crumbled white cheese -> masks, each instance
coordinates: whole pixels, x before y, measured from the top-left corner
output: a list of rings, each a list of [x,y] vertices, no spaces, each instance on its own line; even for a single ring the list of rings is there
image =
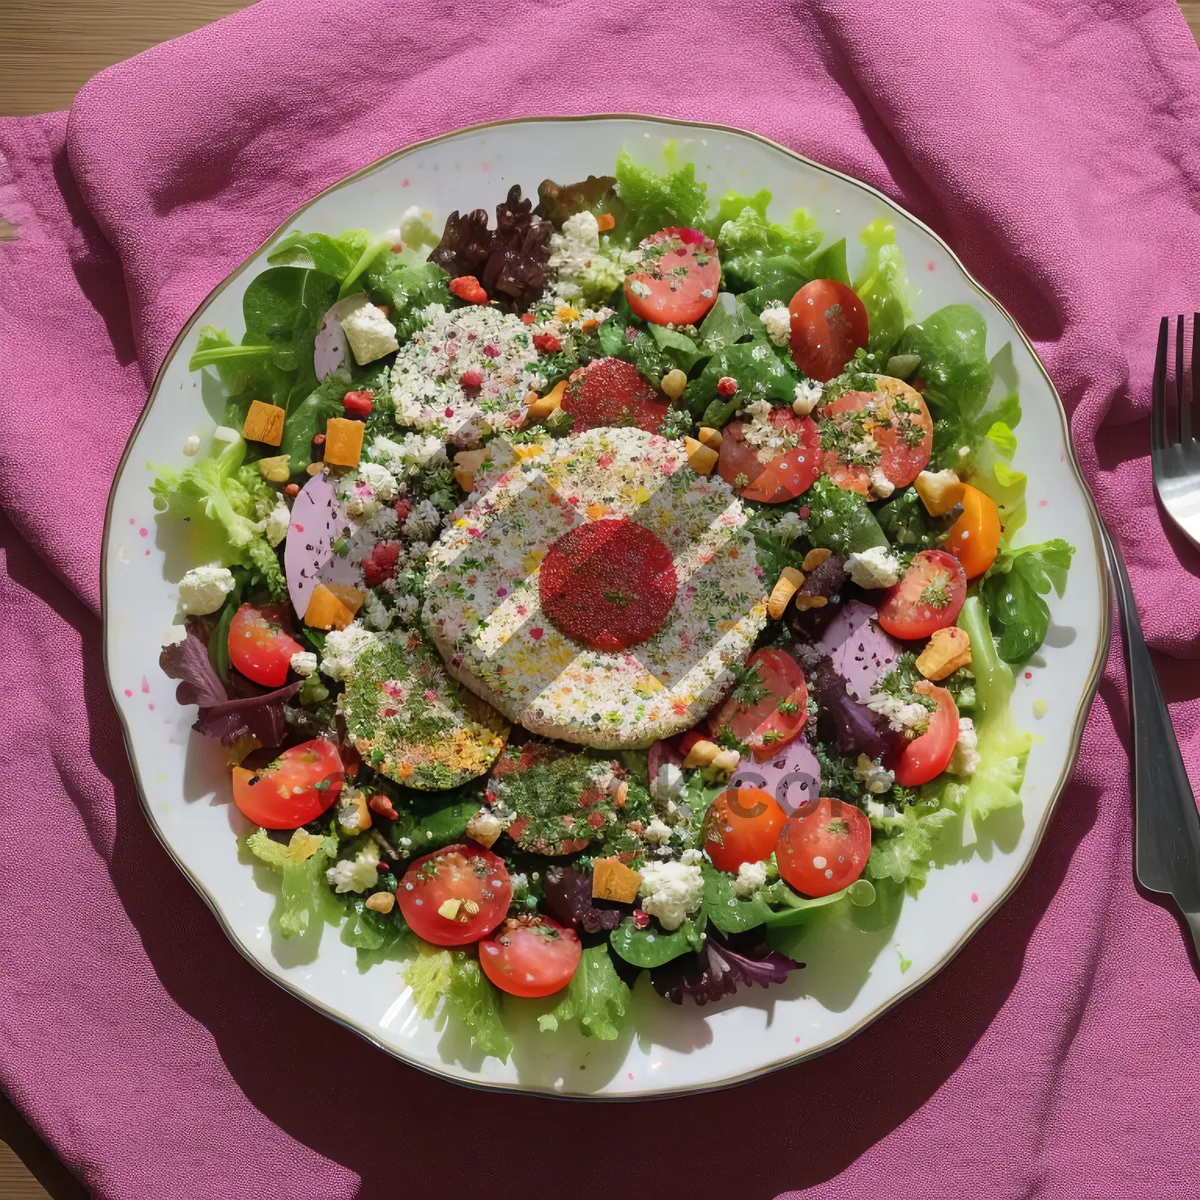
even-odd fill
[[[340,323],[357,363],[361,366],[377,360],[398,349],[399,344],[396,338],[396,329],[381,309],[372,303],[363,296],[362,301],[341,317]]]
[[[344,681],[351,676],[355,662],[362,653],[376,644],[377,637],[356,620],[344,630],[332,630],[326,635],[320,669],[330,679]]]
[[[978,736],[971,718],[960,717],[958,739],[947,771],[956,775],[970,775],[976,771],[980,762],[980,756],[978,752]]]
[[[407,537],[420,540],[427,539],[435,533],[440,527],[442,519],[441,515],[428,499],[424,499],[410,513],[403,524],[403,532]]]
[[[655,778],[650,785],[650,792],[653,799],[662,806],[676,800],[682,793],[686,783],[682,770],[678,765],[668,762],[661,765]]]
[[[385,467],[373,462],[361,462],[358,468],[358,476],[359,482],[372,488],[378,499],[384,503],[390,503],[396,495],[396,481],[390,471]]]
[[[651,288],[641,280],[635,279],[629,283],[630,291],[636,296],[641,299],[648,298],[651,294]]]
[[[808,530],[809,526],[795,511],[789,511],[782,516],[776,524],[775,531],[785,543],[789,543]]]
[[[888,499],[895,490],[895,485],[889,480],[880,467],[876,466],[872,469],[870,477],[870,486],[874,495],[882,499]]]
[[[368,592],[365,604],[364,624],[369,628],[376,631],[383,631],[389,628],[393,619],[392,613],[375,592]]]
[[[285,501],[279,496],[274,507],[265,517],[264,530],[264,535],[268,543],[273,547],[278,545],[286,536],[290,525],[291,513]]]
[[[860,754],[857,759],[854,770],[854,777],[864,785],[867,792],[877,796],[886,793],[894,784],[894,773],[888,770],[865,754]]]
[[[642,836],[644,841],[651,845],[666,845],[671,836],[671,828],[658,817],[654,817],[644,830]]]
[[[908,703],[888,693],[878,693],[868,698],[867,708],[886,717],[892,730],[915,735],[924,732],[928,725],[930,712],[918,703]]]
[[[369,457],[376,462],[382,464],[391,472],[398,475],[418,472],[428,467],[443,465],[447,461],[444,443],[436,436],[417,433],[407,433],[397,441],[383,436],[376,437],[368,451]]]
[[[899,581],[901,564],[890,552],[887,547],[874,546],[864,551],[849,555],[844,562],[844,568],[856,584],[865,589],[879,589],[893,586]]]
[[[599,228],[597,218],[590,212],[585,211],[573,215],[564,221],[561,232],[551,235],[550,246],[551,252],[547,266],[565,281],[574,282],[579,275],[590,267],[593,259],[600,251]]]
[[[690,914],[698,910],[703,902],[704,878],[699,865],[668,861],[659,863],[647,862],[641,869],[642,878],[639,891],[643,911],[657,918],[665,930],[676,930]]]
[[[290,663],[291,670],[303,677],[307,677],[313,674],[317,668],[317,656],[315,652],[305,651],[298,651],[291,656]]]
[[[328,881],[338,893],[354,892],[358,893],[375,886],[378,881],[378,871],[379,857],[372,848],[366,847],[358,852],[354,859],[343,859],[327,870],[326,875]]]
[[[703,862],[704,858],[703,852],[697,849],[685,849],[680,857],[684,865],[698,865]]]
[[[810,415],[820,402],[823,394],[823,388],[821,384],[811,380],[805,380],[795,386],[794,399],[792,407],[795,414],[802,417]]]
[[[734,889],[737,895],[745,897],[752,896],[765,886],[767,879],[767,865],[765,861],[743,862],[739,867],[737,876],[734,882]]]
[[[206,615],[217,611],[234,588],[234,578],[230,569],[217,565],[208,565],[190,569],[179,582],[179,604],[182,612],[192,615]]]
[[[759,462],[765,463],[796,448],[799,443],[799,435],[787,428],[786,424],[776,424],[771,420],[775,410],[768,399],[758,399],[748,404],[744,411],[749,420],[743,425],[742,436],[745,442],[755,448]]]
[[[791,315],[787,306],[776,305],[767,308],[762,311],[760,319],[766,330],[768,336],[773,343],[778,346],[783,346],[787,344],[790,338],[791,330]]]

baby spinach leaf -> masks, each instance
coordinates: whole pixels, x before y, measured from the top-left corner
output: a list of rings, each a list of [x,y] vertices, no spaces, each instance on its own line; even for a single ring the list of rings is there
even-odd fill
[[[735,889],[733,876],[718,870],[706,862],[702,866],[705,884],[704,911],[713,924],[724,933],[738,933],[761,925],[771,917],[771,909],[763,898],[763,889],[748,898],[739,896]]]
[[[1074,549],[1065,540],[1057,538],[1045,542],[1015,549],[1002,540],[1000,552],[981,584],[981,595],[988,611],[991,627],[996,636],[999,654],[1005,662],[1018,665],[1028,660],[1041,646],[1049,626],[1049,607],[1042,597],[1053,589],[1057,595],[1062,596]]]
[[[340,282],[348,276],[371,240],[367,230],[349,230],[335,237],[323,234],[294,231],[286,236],[271,252],[267,261],[273,266],[289,266],[313,269],[332,277]]]
[[[887,547],[888,541],[878,521],[862,496],[838,487],[826,477],[820,477],[812,486],[806,498],[810,511],[809,521],[810,525],[809,536],[814,546],[827,548],[844,560],[849,554],[863,551],[875,546]]]
[[[848,269],[845,238],[842,238],[814,254],[804,265],[804,272],[810,279],[834,279],[850,287],[850,278]]]
[[[659,966],[683,954],[698,950],[703,944],[703,929],[706,918],[703,908],[696,917],[685,920],[678,930],[667,932],[655,923],[639,929],[630,916],[610,936],[610,944],[615,953],[633,966],[651,968]]]
[[[302,381],[311,377],[314,386],[313,345],[322,317],[335,300],[337,293],[337,279],[320,271],[296,267],[273,267],[255,277],[248,286],[243,298],[243,312],[246,330],[243,343],[269,346],[274,364],[282,371],[299,374]]]

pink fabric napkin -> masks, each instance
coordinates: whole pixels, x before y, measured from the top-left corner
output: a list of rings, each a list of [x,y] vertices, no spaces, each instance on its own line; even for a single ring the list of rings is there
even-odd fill
[[[1174,916],[1137,894],[1132,883],[1123,674],[1114,656],[1087,728],[1081,762],[1028,877],[1005,907],[933,983],[842,1049],[734,1092],[618,1109],[474,1093],[405,1068],[285,995],[244,962],[156,842],[140,811],[101,668],[98,569],[105,498],[122,448],[170,342],[201,298],[298,204],[340,176],[399,146],[470,122],[547,112],[643,111],[746,126],[875,184],[937,229],[1032,336],[1069,408],[1081,460],[1128,557],[1193,778],[1200,779],[1199,556],[1159,525],[1146,455],[1149,376],[1158,316],[1195,308],[1200,267],[1200,59],[1173,0],[950,3],[748,0],[707,4],[512,0],[503,5],[272,0],[103,73],[84,89],[71,114],[0,122],[0,215],[17,229],[0,247],[0,685],[4,834],[0,841],[0,1084],[98,1197],[507,1196],[654,1192],[655,1196],[1194,1197],[1200,1193],[1200,988]]]

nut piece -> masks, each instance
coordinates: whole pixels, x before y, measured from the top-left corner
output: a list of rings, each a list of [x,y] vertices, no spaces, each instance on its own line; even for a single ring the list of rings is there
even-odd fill
[[[457,917],[459,910],[462,905],[462,901],[457,898],[449,898],[441,904],[437,910],[438,914],[448,920],[453,920]]]
[[[929,514],[933,516],[943,515],[956,505],[962,502],[965,494],[965,486],[958,478],[954,471],[946,469],[938,472],[922,471],[914,482],[914,486]]]
[[[698,475],[709,476],[717,464],[718,454],[716,450],[691,437],[685,437],[684,441],[689,464]]]
[[[776,620],[782,616],[789,602],[803,583],[805,576],[801,571],[791,567],[785,567],[775,584],[768,599],[768,614],[771,619]]]
[[[669,399],[673,401],[679,398],[683,393],[687,384],[687,376],[682,370],[675,368],[666,373],[660,381],[660,388]]]
[[[723,435],[719,430],[709,427],[701,427],[698,432],[698,438],[701,443],[711,449],[719,451],[723,439]]]
[[[287,454],[277,456],[267,457],[258,460],[257,466],[263,478],[272,483],[287,483],[291,473],[290,468],[290,459]]]
[[[390,892],[375,892],[364,902],[366,908],[386,915],[391,912],[395,905],[395,896]]]
[[[929,642],[916,661],[917,668],[926,679],[933,681],[943,680],[959,668],[972,662],[970,638],[965,630],[955,627],[939,629],[932,635]]]
[[[475,475],[488,459],[491,452],[486,448],[481,449],[460,451],[454,455],[454,463],[453,476],[463,491],[469,493],[473,491]]]
[[[567,380],[561,380],[544,397],[536,397],[530,400],[526,417],[530,420],[544,420],[561,407],[563,398],[567,385]]]
[[[712,764],[720,752],[718,745],[710,740],[700,739],[694,743],[688,751],[683,764],[687,768],[697,768]]]
[[[473,815],[467,823],[465,834],[489,850],[499,838],[503,830],[502,822],[488,809],[482,808]]]
[[[711,771],[718,772],[728,778],[737,770],[741,760],[741,756],[737,750],[725,749],[719,752],[709,765]]]
[[[642,878],[639,872],[627,866],[616,858],[594,859],[593,867],[592,898],[630,904],[636,900]]]
[[[800,611],[824,607],[828,605],[828,598],[820,595],[811,595],[800,592],[796,595],[794,601],[795,608]]]
[[[617,808],[624,808],[626,804],[629,790],[629,784],[627,780],[622,780],[618,786],[614,798],[614,803]]]
[[[827,548],[814,548],[807,553],[802,563],[803,570],[806,572],[811,572],[817,568],[823,562],[830,557],[832,552]]]
[[[279,446],[282,439],[283,427],[286,414],[284,408],[254,399],[251,404],[243,425],[242,435],[246,440],[262,442],[274,446]]]
[[[347,834],[356,834],[363,833],[371,826],[372,822],[366,798],[363,792],[355,788],[344,788],[338,800],[336,813],[338,826]]]

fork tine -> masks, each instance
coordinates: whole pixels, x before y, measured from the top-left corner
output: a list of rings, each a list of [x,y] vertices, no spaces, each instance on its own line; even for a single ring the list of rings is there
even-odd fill
[[[1164,316],[1160,323],[1159,335],[1153,379],[1151,425],[1151,441],[1152,455],[1156,457],[1166,450],[1166,425],[1165,402],[1167,358],[1169,331],[1169,319]]]
[[[1175,379],[1176,419],[1174,423],[1168,423],[1168,429],[1177,432],[1177,440],[1182,441],[1182,432],[1183,416],[1187,403],[1185,384],[1184,357],[1185,353],[1185,320],[1183,314],[1177,316],[1175,358]]]
[[[1181,444],[1187,445],[1193,438],[1193,410],[1200,402],[1200,313],[1193,313],[1192,349],[1190,382],[1191,400],[1181,408],[1179,424]]]

